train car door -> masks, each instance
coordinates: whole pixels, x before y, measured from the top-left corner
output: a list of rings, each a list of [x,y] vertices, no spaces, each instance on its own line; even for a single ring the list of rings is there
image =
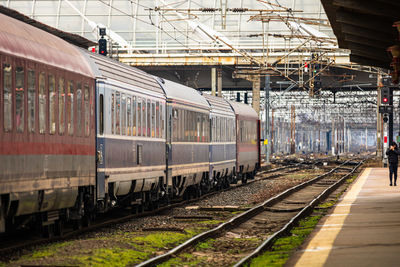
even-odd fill
[[[96,182],[97,200],[101,200],[105,198],[106,189],[105,182],[105,161],[104,163],[105,155],[105,144],[104,140],[105,140],[104,136],[105,132],[105,117],[106,113],[105,104],[105,86],[104,82],[100,81],[96,81]]]
[[[167,128],[166,135],[166,184],[167,192],[168,194],[172,193],[172,168],[170,168],[170,164],[172,163],[172,115],[172,106],[167,100],[166,105],[166,125],[167,123],[166,130]]]

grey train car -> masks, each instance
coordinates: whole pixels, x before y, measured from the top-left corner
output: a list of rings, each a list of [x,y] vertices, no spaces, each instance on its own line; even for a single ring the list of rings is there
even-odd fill
[[[120,63],[103,56],[87,52],[86,56],[91,65],[96,78],[96,96],[97,108],[96,112],[97,130],[96,146],[97,150],[97,203],[103,203],[103,210],[115,205],[122,206],[150,204],[156,202],[160,196],[161,191],[165,192],[164,186],[166,181],[165,176],[165,94],[153,76],[139,70]]]
[[[172,196],[182,196],[184,193],[198,195],[202,191],[209,190],[211,184],[208,177],[209,165],[209,143],[210,135],[209,120],[210,108],[208,102],[194,89],[167,80],[159,79],[161,85],[165,92],[167,99],[167,170],[169,182],[168,184],[172,191]]]
[[[260,134],[260,122],[257,113],[248,105],[241,103],[229,101],[235,113],[236,119],[236,162],[237,178],[242,180],[242,182],[246,182],[248,178],[253,178],[256,172],[261,167],[260,144],[259,146]]]
[[[211,128],[210,153],[210,168],[209,175],[213,183],[213,185],[219,188],[222,187],[226,188],[232,183],[236,182],[236,142],[235,119],[235,114],[229,103],[224,98],[208,95],[210,94],[203,94],[203,95],[209,103],[211,108],[210,116]]]

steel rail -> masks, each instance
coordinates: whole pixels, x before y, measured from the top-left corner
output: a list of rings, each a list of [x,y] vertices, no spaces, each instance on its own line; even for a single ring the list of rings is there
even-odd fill
[[[312,213],[315,206],[325,199],[335,190],[346,181],[347,178],[355,172],[358,168],[360,166],[366,161],[363,160],[357,164],[349,173],[345,175],[339,180],[326,189],[321,193],[314,199],[305,207],[298,213],[283,227],[279,230],[273,234],[258,247],[250,254],[244,258],[234,265],[234,267],[242,266],[250,262],[254,258],[261,254],[263,252],[270,248],[274,244],[275,240],[283,236],[287,235],[292,228],[302,219],[308,216]]]

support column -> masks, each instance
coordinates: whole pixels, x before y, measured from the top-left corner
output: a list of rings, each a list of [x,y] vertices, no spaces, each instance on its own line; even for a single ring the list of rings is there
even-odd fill
[[[293,104],[291,107],[291,125],[290,123],[291,132],[290,139],[291,137],[290,144],[291,144],[290,148],[290,152],[291,154],[295,154],[296,150],[295,137],[295,107]]]
[[[270,148],[271,152],[270,150],[271,156],[274,152],[274,109],[272,109],[271,112],[271,138],[270,136],[271,142]]]
[[[376,149],[377,147],[376,155],[377,153],[377,157],[381,158],[383,156],[382,149],[382,134],[383,136],[382,127],[382,120],[381,113],[379,113],[379,107],[381,104],[381,87],[382,83],[381,79],[382,79],[380,70],[379,72],[378,70],[377,81],[377,144]]]
[[[211,69],[211,93],[214,97],[216,94],[216,68],[214,67],[212,68]]]
[[[336,155],[335,150],[336,142],[335,138],[336,140],[335,129],[335,121],[333,117],[332,120],[332,129],[331,140],[332,138],[331,142],[332,154],[333,156]]]
[[[266,145],[266,162],[269,163],[270,154],[272,153],[272,147],[273,143],[271,140],[270,135],[271,137],[270,124],[269,114],[270,106],[269,92],[270,90],[270,76],[266,74],[265,79],[265,130],[265,139],[267,139],[269,143],[269,144]],[[258,109],[254,108],[255,103],[254,82],[253,83],[253,108],[257,111],[257,114],[259,114],[260,97],[259,86],[258,89],[258,103],[257,105]],[[260,76],[258,76],[258,81],[260,84]],[[258,86],[260,85],[259,83]]]
[[[253,108],[257,113],[259,116],[260,108],[260,77],[259,75],[255,75],[252,82],[252,106]]]
[[[222,97],[222,69],[220,68],[218,68],[217,74],[218,72],[217,79],[218,95],[218,97]]]

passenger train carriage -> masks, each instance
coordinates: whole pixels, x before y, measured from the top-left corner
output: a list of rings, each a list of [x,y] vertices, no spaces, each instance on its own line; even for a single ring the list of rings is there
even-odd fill
[[[210,151],[210,173],[209,175],[212,179],[214,185],[226,187],[230,184],[236,181],[236,168],[235,164],[236,160],[236,145],[235,118],[235,114],[230,105],[226,100],[220,97],[212,96],[204,93],[203,95],[209,103],[211,108],[210,117],[211,130]]]
[[[5,231],[6,217],[14,225],[38,221],[45,226],[60,222],[67,215],[72,219],[81,217],[83,213],[79,208],[84,200],[93,203],[92,194],[95,184],[95,177],[94,82],[92,71],[80,50],[57,37],[4,15],[0,14],[1,27],[0,34],[1,76],[0,157],[0,232]],[[31,214],[36,214],[39,216],[26,216]]]
[[[209,129],[209,111],[210,107],[207,101],[194,89],[163,79],[159,79],[161,85],[165,92],[167,100],[167,118],[168,122],[167,131],[167,169],[170,176],[169,186],[172,186],[173,195],[181,196],[187,189],[199,192],[201,186],[208,188],[209,184],[208,172],[209,170],[209,138],[210,134]]]
[[[241,178],[244,183],[249,178],[253,178],[261,164],[260,149],[259,139],[260,141],[260,121],[256,112],[248,105],[241,103],[229,101],[235,113],[236,119],[236,164],[237,176]]]
[[[193,196],[228,185],[239,178],[244,181],[253,175],[260,165],[259,134],[259,120],[254,110],[249,106],[226,101],[221,98],[202,95],[194,89],[149,75],[144,72],[74,46],[49,33],[0,13],[0,80],[0,233],[23,227],[34,227],[42,229],[44,234],[61,233],[63,223],[71,221],[76,228],[89,223],[97,213],[104,212],[116,206],[120,207],[149,208],[176,197]]]
[[[120,63],[103,56],[88,52],[84,52],[96,78],[97,128],[96,148],[97,152],[97,194],[98,202],[103,204],[103,208],[108,209],[105,204],[110,200],[112,205],[118,204],[129,205],[158,201],[160,189],[165,192],[166,179],[165,170],[165,99],[164,92],[153,76],[139,70]]]

